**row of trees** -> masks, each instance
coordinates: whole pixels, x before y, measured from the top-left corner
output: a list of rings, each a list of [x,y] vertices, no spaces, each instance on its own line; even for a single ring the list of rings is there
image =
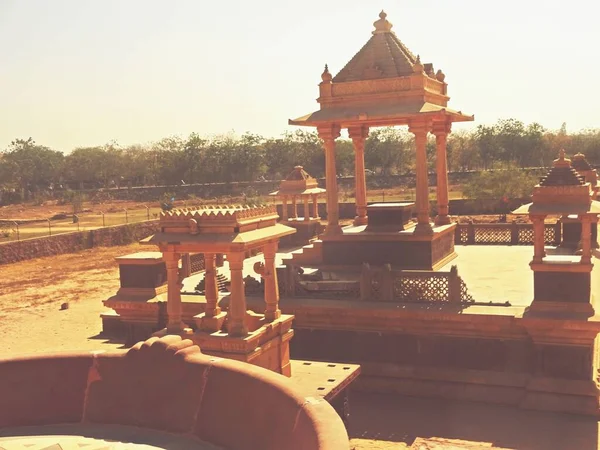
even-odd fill
[[[121,185],[163,185],[256,180],[263,177],[267,179],[281,179],[296,165],[301,164],[314,176],[319,177],[324,175],[324,157],[318,136],[312,131],[298,130],[278,138],[266,138],[250,133],[237,137],[232,135],[204,137],[194,133],[186,138],[170,137],[151,144],[123,147],[114,142],[98,147],[77,148],[67,154],[37,143],[31,139],[17,139],[6,149],[0,153],[0,189],[19,190],[27,194],[49,189],[114,187]],[[600,130],[587,130],[568,134],[565,125],[558,131],[550,131],[536,123],[528,125],[514,119],[506,119],[491,125],[481,125],[470,131],[452,132],[448,141],[448,166],[451,171],[485,170],[504,165],[523,167],[549,166],[561,147],[571,154],[581,150],[592,164],[600,164]],[[412,172],[415,162],[412,136],[406,130],[397,128],[379,128],[371,131],[365,146],[365,163],[367,168],[383,175]],[[337,149],[337,166],[339,174],[352,174],[354,163],[352,143],[347,139],[339,139]],[[431,171],[435,171],[435,142],[432,136],[427,149]]]

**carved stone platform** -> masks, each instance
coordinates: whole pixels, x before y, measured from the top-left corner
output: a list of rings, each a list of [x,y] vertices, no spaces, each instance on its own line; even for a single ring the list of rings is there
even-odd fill
[[[431,234],[420,234],[414,227],[399,231],[370,231],[368,226],[354,226],[343,228],[343,234],[322,237],[322,265],[337,266],[360,266],[364,263],[375,265],[390,264],[398,269],[436,270],[443,266],[456,257],[454,246],[454,236],[456,224],[433,227]]]

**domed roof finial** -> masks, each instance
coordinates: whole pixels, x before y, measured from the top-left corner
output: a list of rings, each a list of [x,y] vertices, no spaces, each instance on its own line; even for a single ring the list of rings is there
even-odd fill
[[[321,76],[323,82],[329,82],[332,80],[332,76],[328,69],[328,65],[326,63],[325,66],[324,71]]]
[[[385,18],[387,18],[387,14],[382,10],[379,15],[380,19],[374,22],[373,24],[375,28],[375,31],[371,32],[374,34],[387,33],[391,32],[391,28],[394,26]]]

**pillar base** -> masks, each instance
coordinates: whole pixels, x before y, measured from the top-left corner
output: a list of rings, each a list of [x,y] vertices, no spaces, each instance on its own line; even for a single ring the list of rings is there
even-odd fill
[[[354,226],[368,225],[368,216],[356,216],[354,220]]]
[[[436,226],[447,225],[451,223],[450,217],[447,215],[437,215],[434,222]]]
[[[330,225],[328,224],[325,229],[324,234],[326,236],[331,236],[342,235],[343,233],[342,227],[339,225]]]
[[[206,313],[197,314],[199,315],[194,316],[194,320],[199,331],[214,332],[221,330],[223,326],[227,313],[225,312],[220,312],[214,315],[208,317]]]
[[[414,234],[419,235],[433,235],[434,233],[431,223],[417,223],[414,230]]]

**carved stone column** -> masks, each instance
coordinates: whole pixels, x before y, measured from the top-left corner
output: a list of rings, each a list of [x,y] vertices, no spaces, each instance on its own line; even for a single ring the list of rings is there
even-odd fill
[[[316,194],[313,194],[312,198],[313,208],[313,212],[312,217],[316,219],[320,218],[319,217],[318,204],[318,198]]]
[[[292,213],[291,217],[295,219],[298,217],[297,208],[296,196],[294,195],[292,195]]]
[[[204,253],[205,265],[205,290],[206,306],[205,313],[206,317],[214,317],[222,311],[218,305],[218,286],[217,281],[216,258],[216,254],[212,253]]]
[[[445,225],[451,223],[448,216],[449,208],[448,178],[447,159],[447,153],[446,149],[447,143],[447,137],[451,130],[451,122],[434,122],[433,127],[433,133],[436,137],[436,161],[437,183],[437,201],[438,213],[435,220],[435,225]]]
[[[177,334],[181,332],[186,328],[182,321],[182,313],[181,290],[182,286],[179,274],[179,264],[180,254],[173,252],[163,252],[163,259],[165,262],[167,274],[167,313],[168,317],[167,326],[167,332],[171,334]]]
[[[591,228],[592,220],[591,216],[585,215],[579,217],[581,223],[581,243],[582,249],[581,264],[590,264],[591,262],[592,247],[591,236]]]
[[[308,221],[310,220],[309,201],[309,196],[307,195],[303,195],[304,221]]]
[[[191,260],[190,255],[189,253],[185,253],[181,255],[181,262],[182,260],[181,269],[181,274],[182,278],[186,278],[190,276],[191,274]]]
[[[355,154],[355,186],[356,208],[356,216],[354,221],[354,225],[365,225],[368,223],[367,210],[367,196],[364,154],[365,142],[370,128],[364,126],[352,127],[348,129],[349,135],[353,142]]]
[[[543,259],[546,256],[545,249],[544,222],[545,216],[543,215],[537,215],[533,216],[529,216],[533,224],[534,244],[534,252],[533,263],[542,263]]]
[[[227,254],[227,259],[229,263],[231,282],[231,290],[229,302],[228,319],[228,333],[232,336],[244,336],[248,334],[248,330],[246,320],[247,308],[245,294],[245,285],[243,275],[243,265],[245,257],[244,251]]]
[[[416,206],[418,223],[415,229],[415,233],[431,234],[432,228],[429,219],[429,194],[428,181],[427,158],[426,153],[427,137],[430,127],[427,122],[415,122],[410,124],[409,131],[414,134],[416,147]]]
[[[264,281],[265,287],[264,297],[266,305],[265,314],[265,319],[268,321],[273,321],[281,316],[281,312],[279,308],[279,293],[277,275],[275,260],[278,246],[278,242],[268,242],[263,248],[265,262],[264,265],[260,264],[256,271],[261,274]]]
[[[282,198],[282,220],[287,222],[288,218],[287,197],[287,195],[284,195]]]
[[[318,128],[318,136],[322,139],[325,152],[326,178],[327,204],[327,216],[328,223],[324,235],[331,235],[342,234],[342,230],[339,221],[339,210],[338,195],[337,176],[335,152],[335,141],[340,135],[340,128],[337,124],[326,127]]]

